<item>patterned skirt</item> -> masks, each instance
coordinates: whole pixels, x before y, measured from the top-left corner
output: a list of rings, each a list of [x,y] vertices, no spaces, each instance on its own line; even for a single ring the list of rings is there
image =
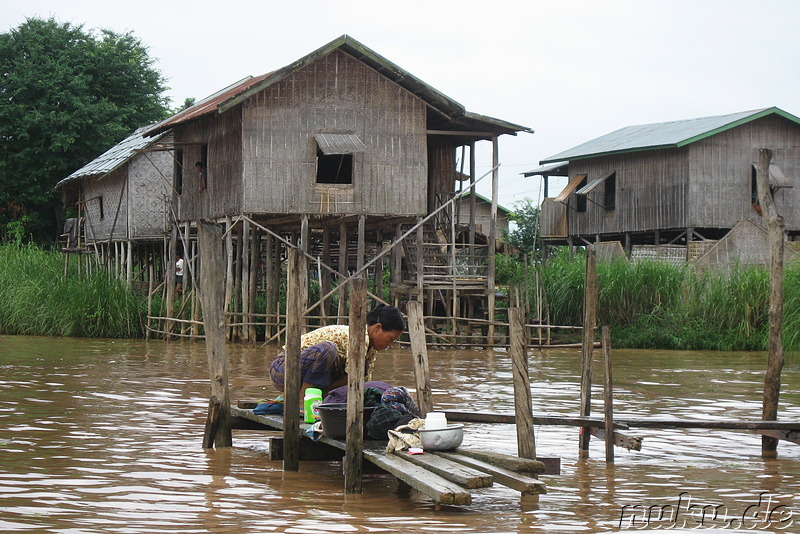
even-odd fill
[[[324,390],[334,381],[345,375],[345,364],[339,357],[337,347],[331,342],[323,341],[300,352],[301,381],[315,386]],[[270,377],[276,388],[280,391],[284,391],[285,375],[285,352],[282,351],[273,361],[270,368]]]

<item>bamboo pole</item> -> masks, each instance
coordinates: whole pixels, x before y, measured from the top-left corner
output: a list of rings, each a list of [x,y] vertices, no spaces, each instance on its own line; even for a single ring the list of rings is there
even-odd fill
[[[339,272],[340,276],[339,285],[343,283],[342,281],[348,279],[347,243],[348,239],[346,222],[340,222],[339,237]],[[342,289],[339,293],[339,303],[337,315],[337,323],[341,323],[341,319],[345,314],[346,308],[347,292]]]
[[[233,292],[233,250],[232,231],[233,223],[231,217],[227,216],[225,221],[226,227],[225,233],[226,259],[225,295],[224,308],[226,314],[231,312],[231,308]],[[231,337],[231,328],[226,328],[226,340],[230,341]]]
[[[178,233],[178,227],[173,224],[168,247],[168,263],[166,293],[166,306],[165,315],[168,319],[165,320],[165,325],[164,330],[169,333],[172,333],[173,325],[170,319],[174,317],[175,293],[175,270],[177,249]],[[168,334],[167,339],[170,338]]]
[[[613,392],[612,358],[610,328],[604,325],[601,330],[602,336],[602,345],[604,368],[604,411],[605,433],[605,452],[606,462],[610,463],[614,463],[614,443]]]
[[[287,285],[287,307],[285,357],[284,412],[284,461],[283,466],[285,471],[299,471],[299,448],[300,444],[299,421],[301,374],[300,362],[302,318],[305,305],[302,301],[301,279],[305,274],[305,257],[295,248],[291,248],[288,252]]]
[[[199,288],[203,309],[204,323],[212,396],[217,398],[220,404],[214,442],[217,447],[231,447],[232,441],[230,419],[230,400],[227,369],[227,355],[224,332],[225,328],[225,319],[223,307],[224,297],[222,274],[224,270],[224,248],[221,229],[215,225],[197,221],[199,246],[203,268],[201,272]]]
[[[148,287],[147,310],[147,315],[145,337],[146,341],[150,339],[151,318],[152,312],[152,301],[153,303],[152,294],[153,296],[154,270],[152,261],[148,261]]]
[[[784,362],[784,353],[781,339],[783,320],[783,283],[784,227],[783,217],[776,210],[769,185],[769,168],[772,155],[772,150],[762,148],[758,151],[757,170],[757,186],[759,201],[768,226],[768,238],[770,253],[770,288],[768,316],[769,320],[769,333],[767,366],[764,382],[763,409],[763,420],[777,420],[781,381],[781,373]],[[773,458],[777,456],[778,439],[768,436],[762,436],[762,458]]]
[[[591,412],[592,359],[594,343],[594,333],[596,325],[597,288],[596,259],[596,252],[590,244],[586,249],[586,260],[584,298],[584,311],[581,374],[580,409],[580,416],[588,417]],[[588,458],[590,434],[588,427],[581,427],[579,443],[579,458]]]
[[[495,280],[496,276],[495,267],[495,261],[497,230],[497,212],[499,188],[499,159],[498,136],[492,137],[492,188],[491,219],[488,248],[488,256],[487,260],[488,266],[487,280],[488,292],[488,301],[487,303],[489,324],[487,340],[490,344],[494,342],[495,296]]]
[[[273,237],[270,233],[266,233],[265,238],[265,248],[266,252],[265,269],[265,281],[266,319],[265,339],[270,339],[273,335],[272,321],[270,319],[273,313],[274,302],[273,293],[273,289],[275,282],[274,272],[276,265],[277,244]],[[277,324],[277,317],[275,321]]]
[[[249,265],[250,270],[249,275],[249,285],[248,290],[249,294],[248,319],[249,324],[248,327],[247,338],[249,343],[255,343],[256,339],[256,330],[252,323],[252,316],[256,309],[257,289],[257,280],[261,246],[260,245],[260,237],[256,227],[251,231],[252,239],[251,251]]]
[[[241,310],[241,322],[245,323],[249,322],[250,304],[250,268],[251,233],[249,221],[245,219],[242,226],[242,242],[240,264],[241,271],[240,276],[241,282],[240,286]],[[240,339],[245,342],[249,342],[249,327],[243,326],[240,329]]]
[[[366,329],[366,279],[361,277],[353,279],[350,283],[350,304],[349,345],[347,363],[348,385],[346,419],[345,487],[345,493],[349,494],[362,493],[363,443],[363,410],[364,406],[363,391],[365,368],[366,347],[364,341],[364,333]]]
[[[520,458],[536,459],[535,437],[533,432],[533,421],[532,400],[527,353],[527,331],[525,327],[525,319],[523,311],[520,307],[516,307],[508,309],[509,321],[510,354],[512,363],[518,454]]]
[[[418,300],[410,300],[407,304],[408,324],[411,343],[413,366],[417,395],[417,401],[422,418],[433,409],[433,404],[430,380],[429,366],[424,324],[423,303]]]

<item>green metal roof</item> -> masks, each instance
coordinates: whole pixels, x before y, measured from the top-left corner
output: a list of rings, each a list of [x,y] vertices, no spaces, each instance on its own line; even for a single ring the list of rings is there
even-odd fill
[[[540,164],[577,160],[624,153],[669,148],[679,148],[741,125],[771,115],[777,115],[800,125],[800,118],[775,107],[766,108],[725,115],[625,127],[544,159]]]

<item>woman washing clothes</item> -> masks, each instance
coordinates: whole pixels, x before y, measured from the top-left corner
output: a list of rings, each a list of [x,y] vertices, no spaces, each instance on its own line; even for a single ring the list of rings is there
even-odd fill
[[[322,389],[324,396],[329,391],[347,384],[347,376],[346,371],[349,346],[349,325],[332,325],[319,328],[301,336],[300,355],[301,379],[302,383],[300,392],[310,387]],[[393,344],[404,331],[405,325],[402,315],[395,306],[379,305],[367,314],[365,338],[366,349],[365,368],[366,380],[370,379],[377,352],[384,350]],[[270,368],[270,378],[277,389],[283,392],[285,380],[285,348],[273,361]]]

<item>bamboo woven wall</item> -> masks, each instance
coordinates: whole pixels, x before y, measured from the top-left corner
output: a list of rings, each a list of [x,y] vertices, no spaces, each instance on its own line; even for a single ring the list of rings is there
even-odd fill
[[[251,213],[316,213],[394,215],[424,215],[426,206],[427,191],[426,107],[423,101],[342,51],[336,50],[255,95],[243,103],[243,211]],[[316,185],[316,144],[313,134],[325,131],[353,131],[366,145],[367,151],[354,154],[353,185]]]
[[[113,228],[113,240],[126,239],[128,234],[127,217],[128,209],[126,179],[128,165],[126,164],[99,180],[91,177],[83,178],[84,222],[85,234],[88,241],[107,241],[112,235]]]
[[[128,165],[128,193],[130,197],[128,204],[127,218],[130,231],[130,238],[135,240],[160,239],[169,232],[169,226],[171,219],[169,212],[172,198],[172,190],[171,186],[174,168],[174,161],[171,152],[162,151],[138,155],[131,160]]]

